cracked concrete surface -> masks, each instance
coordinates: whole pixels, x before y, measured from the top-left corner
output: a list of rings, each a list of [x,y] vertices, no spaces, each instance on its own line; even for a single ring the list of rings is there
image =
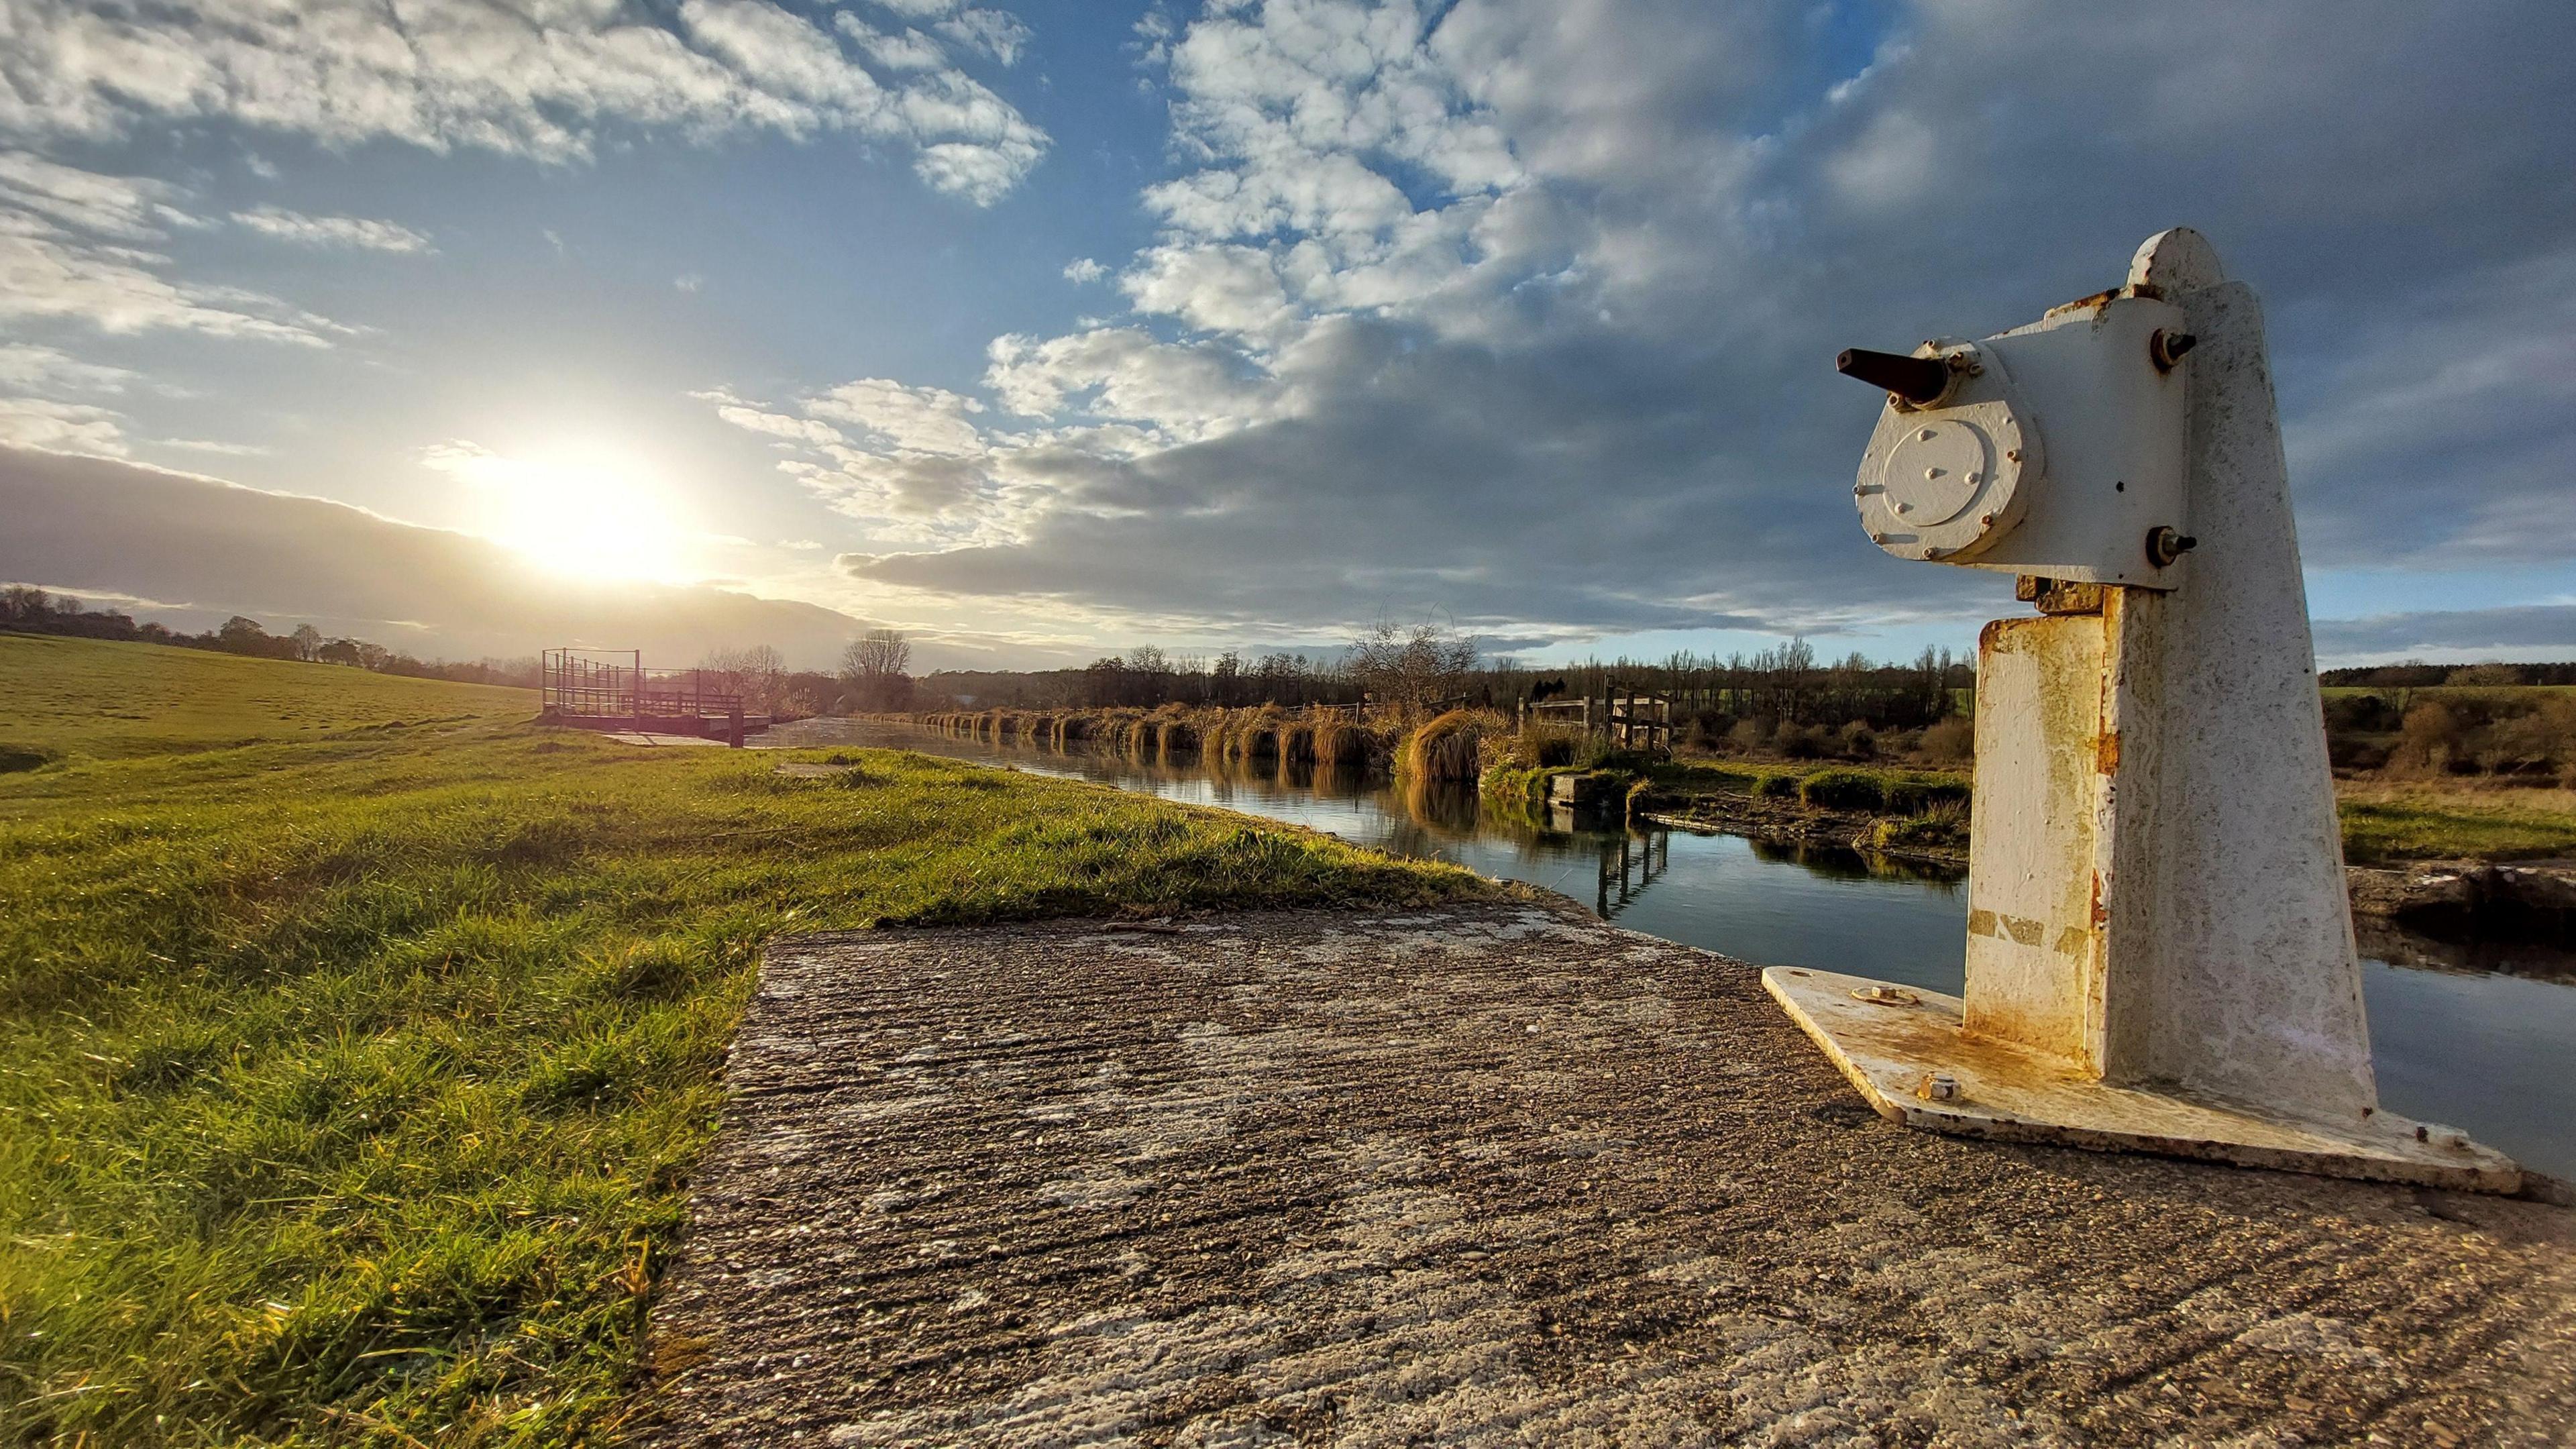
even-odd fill
[[[661,1445],[1134,1444],[2562,1444],[2576,1428],[2576,1213],[2531,1202],[1915,1134],[1875,1118],[1762,992],[1753,968],[1549,907],[1499,904],[1393,917],[1293,912],[1206,918],[1172,934],[1109,933],[1093,922],[805,937],[773,946],[729,1067],[730,1112],[696,1185],[694,1227],[653,1324]]]

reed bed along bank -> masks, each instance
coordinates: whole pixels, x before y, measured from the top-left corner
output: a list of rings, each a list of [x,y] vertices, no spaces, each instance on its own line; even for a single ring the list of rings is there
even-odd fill
[[[1497,768],[1539,768],[1573,764],[1584,748],[1580,735],[1553,728],[1525,727],[1501,710],[1461,708],[1430,716],[1329,706],[1290,708],[1275,705],[1230,709],[1169,705],[1156,709],[1015,710],[952,711],[893,717],[971,739],[1057,748],[1100,748],[1147,760],[1196,759],[1216,766],[1261,762],[1386,771],[1413,783],[1473,785]]]
[[[1017,710],[1013,709],[938,712],[901,717],[951,734],[997,743],[1017,743],[1060,748],[1079,746],[1105,749],[1143,759],[1199,758],[1214,763],[1267,761],[1341,768],[1388,768],[1396,762],[1411,727],[1393,714],[1367,715],[1349,708],[1322,706],[1294,709],[1269,705],[1232,709],[1167,706],[1156,709]]]

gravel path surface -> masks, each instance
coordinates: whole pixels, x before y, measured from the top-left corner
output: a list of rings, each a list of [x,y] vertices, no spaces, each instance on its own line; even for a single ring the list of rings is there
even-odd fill
[[[1506,904],[1392,918],[1294,912],[1209,918],[1168,933],[1105,930],[1097,923],[815,936],[773,946],[728,1070],[734,1102],[696,1187],[694,1231],[653,1322],[662,1445],[1137,1444],[2568,1444],[2576,1432],[2576,1213],[2540,1204],[2149,1159],[1959,1141],[1909,1132],[1876,1119],[1763,994],[1753,968],[1547,907]]]

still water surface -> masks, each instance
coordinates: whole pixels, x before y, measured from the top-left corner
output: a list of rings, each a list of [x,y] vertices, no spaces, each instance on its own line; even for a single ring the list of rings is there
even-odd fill
[[[1625,927],[1766,965],[1804,966],[1894,980],[1956,995],[1962,988],[1967,889],[1961,872],[1872,861],[1853,851],[1768,846],[1743,837],[1655,829],[1579,828],[1562,815],[1547,828],[1495,816],[1467,790],[1406,791],[1381,778],[1338,778],[1304,769],[1220,771],[1196,762],[1145,762],[1095,751],[990,744],[917,728],[823,718],[780,727],[759,743],[779,747],[850,745],[903,748],[1074,778],[1307,826],[1392,853],[1449,860],[1490,876],[1531,882],[1580,900]],[[2540,947],[2458,948],[2409,934],[2372,931],[2365,939],[2364,981],[2382,1101],[2394,1112],[2459,1126],[2531,1167],[2562,1177],[2576,1176],[2576,958]]]

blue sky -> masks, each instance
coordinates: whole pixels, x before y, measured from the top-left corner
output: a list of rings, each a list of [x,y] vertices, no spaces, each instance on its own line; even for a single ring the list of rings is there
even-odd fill
[[[1529,658],[1745,648],[1801,631],[1830,653],[1967,646],[1980,619],[2012,610],[2008,579],[1899,564],[1866,545],[1847,492],[1874,402],[1825,366],[1835,348],[1995,331],[2118,280],[2135,243],[2168,224],[2198,225],[2266,299],[2324,656],[2576,656],[2576,541],[2565,516],[2576,372],[2576,207],[2549,119],[2576,76],[2576,12],[2549,2],[2432,10],[2184,3],[2137,12],[2009,0],[1768,6],[1617,0],[1129,5],[948,0],[410,0],[283,7],[0,0],[0,444],[210,477],[448,531],[490,571],[532,570],[583,589],[734,590],[908,627],[937,663],[1074,663],[1114,646],[1331,645],[1374,616],[1438,614]],[[299,594],[292,535],[253,572],[185,542],[214,506],[169,479],[124,518],[43,490],[23,473],[0,575],[216,617],[240,607],[453,654],[523,650],[559,620],[507,619],[349,568]],[[810,653],[831,633],[808,613],[777,624]]]

